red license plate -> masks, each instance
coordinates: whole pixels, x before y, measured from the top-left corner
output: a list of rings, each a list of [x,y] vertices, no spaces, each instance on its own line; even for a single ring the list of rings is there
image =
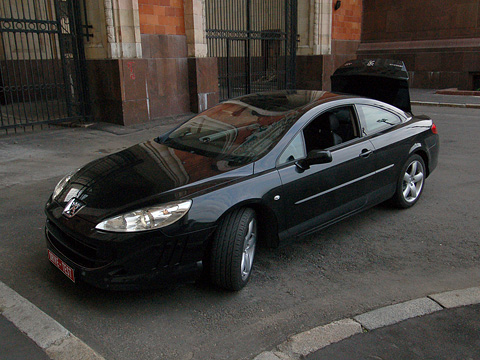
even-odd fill
[[[48,257],[50,261],[51,262],[59,269],[71,280],[75,282],[74,270],[63,261],[61,259],[48,249]]]

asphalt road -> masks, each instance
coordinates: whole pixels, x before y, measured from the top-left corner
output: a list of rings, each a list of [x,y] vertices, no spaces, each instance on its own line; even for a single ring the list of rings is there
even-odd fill
[[[449,290],[478,286],[480,278],[479,258],[480,168],[480,110],[470,109],[430,107],[414,107],[414,112],[430,115],[435,121],[441,138],[441,150],[438,168],[427,180],[422,198],[412,209],[400,211],[383,204],[281,249],[270,250],[262,249],[257,255],[255,269],[249,285],[239,293],[226,293],[202,284],[188,284],[162,290],[135,292],[108,292],[85,286],[75,286],[47,261],[43,231],[43,206],[56,183],[64,173],[94,158],[154,136],[153,130],[118,136],[103,131],[79,129],[64,129],[0,138],[0,280],[28,299],[108,359],[247,359],[284,341],[288,336],[335,320],[353,316],[379,307]]]

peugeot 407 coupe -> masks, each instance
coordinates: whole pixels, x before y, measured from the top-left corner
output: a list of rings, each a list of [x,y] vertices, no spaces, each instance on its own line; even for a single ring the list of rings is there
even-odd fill
[[[213,283],[224,289],[239,290],[247,284],[251,275],[257,244],[276,246],[290,238],[306,235],[389,199],[398,207],[409,208],[419,200],[427,178],[438,164],[439,140],[435,124],[427,116],[413,116],[411,112],[406,69],[402,62],[383,60],[365,60],[345,63],[332,77],[333,92],[290,90],[252,94],[226,101],[203,112],[161,136],[89,163],[60,181],[46,204],[46,236],[49,260],[74,282],[84,282],[106,289],[129,289],[162,285],[194,278],[203,271]]]

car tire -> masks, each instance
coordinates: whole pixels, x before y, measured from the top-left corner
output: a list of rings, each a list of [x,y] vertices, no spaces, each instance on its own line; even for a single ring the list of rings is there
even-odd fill
[[[396,193],[392,199],[394,204],[398,207],[403,208],[408,208],[414,205],[418,200],[423,192],[423,188],[426,175],[426,169],[424,161],[422,157],[416,154],[414,154],[408,158],[400,173],[396,187]]]
[[[208,263],[209,267],[210,280],[216,285],[224,289],[235,291],[242,289],[248,282],[251,274],[255,252],[257,237],[256,215],[254,210],[250,208],[243,208],[229,214],[222,219],[214,235],[211,248],[210,258]]]

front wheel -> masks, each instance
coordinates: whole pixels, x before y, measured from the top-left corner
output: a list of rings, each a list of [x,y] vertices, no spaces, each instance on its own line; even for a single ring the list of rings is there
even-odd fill
[[[228,290],[238,291],[246,285],[250,277],[252,271],[257,239],[257,227],[256,216],[254,210],[250,208],[243,208],[227,215],[221,222],[215,233],[211,249],[209,265],[210,278],[213,283],[218,286]]]
[[[424,161],[421,156],[414,154],[407,161],[401,171],[397,184],[396,193],[392,199],[394,204],[402,208],[408,208],[414,205],[418,200],[423,191],[424,181],[426,176],[425,165]]]

